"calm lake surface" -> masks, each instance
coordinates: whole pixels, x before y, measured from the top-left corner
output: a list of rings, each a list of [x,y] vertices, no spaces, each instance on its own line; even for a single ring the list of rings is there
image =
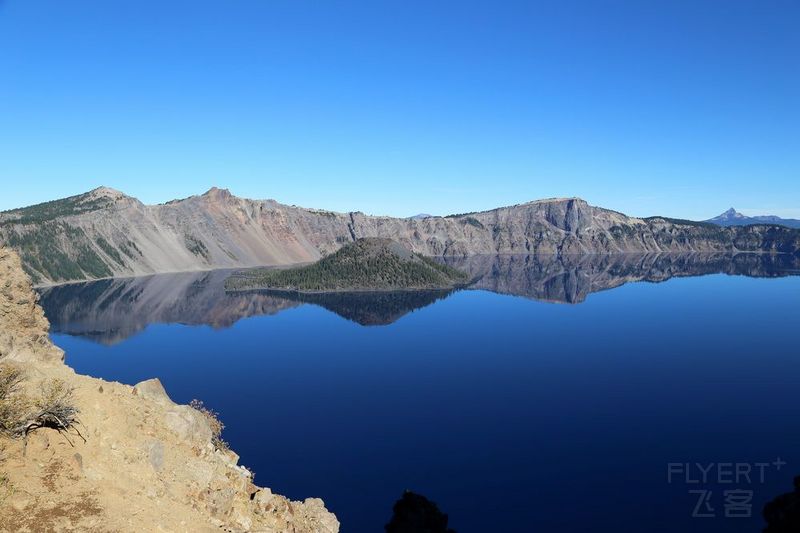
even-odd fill
[[[457,532],[604,531],[759,531],[763,503],[791,489],[793,476],[800,474],[800,348],[800,282],[797,258],[765,256],[652,255],[556,259],[519,256],[473,258],[452,262],[475,277],[473,288],[452,292],[286,297],[261,292],[228,294],[221,288],[226,272],[181,274],[63,286],[42,290],[42,302],[52,325],[52,339],[67,352],[67,362],[79,372],[131,384],[158,376],[175,402],[185,403],[197,397],[222,415],[226,440],[256,474],[256,482],[292,498],[321,497],[341,521],[343,532],[380,532],[391,517],[393,503],[408,488],[436,502]],[[752,465],[751,477],[726,484],[726,465],[710,470],[708,482],[689,483],[681,472],[668,482],[668,463],[739,463]],[[752,517],[725,517],[727,490],[752,491]],[[707,490],[714,518],[691,517],[701,495],[692,490]],[[699,481],[702,472],[689,465],[689,481]],[[756,463],[765,463],[763,483]]]

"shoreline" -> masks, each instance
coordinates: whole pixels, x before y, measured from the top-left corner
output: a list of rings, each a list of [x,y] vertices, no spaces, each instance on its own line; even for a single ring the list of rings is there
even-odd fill
[[[750,251],[623,251],[625,252],[602,253],[598,252],[584,253],[506,253],[430,256],[424,256],[433,259],[466,259],[476,257],[567,257],[572,258],[581,257],[646,256],[699,255],[725,255],[729,256],[744,255],[762,255],[791,256],[800,254],[800,252]],[[155,272],[130,275],[110,276],[98,278],[88,278],[46,283],[31,283],[34,290],[77,284],[91,283],[102,281],[135,279],[166,275],[172,275],[226,271],[235,272],[252,269],[278,269],[291,268],[313,264],[309,262],[298,263],[225,267]]]
[[[19,393],[20,401],[37,400],[47,386],[58,384],[66,393],[64,401],[77,411],[77,419],[61,430],[42,426],[27,432],[24,438],[1,435],[0,481],[12,490],[0,495],[0,531],[10,531],[3,525],[14,524],[13,531],[31,531],[63,529],[86,531],[163,531],[212,533],[216,531],[294,531],[298,533],[337,533],[341,524],[318,497],[296,502],[255,484],[253,472],[239,464],[239,456],[219,439],[220,425],[214,413],[195,406],[174,403],[156,376],[131,385],[80,374],[64,361],[64,352],[49,339],[49,323],[15,251],[0,247],[0,365],[20,369],[24,376]]]

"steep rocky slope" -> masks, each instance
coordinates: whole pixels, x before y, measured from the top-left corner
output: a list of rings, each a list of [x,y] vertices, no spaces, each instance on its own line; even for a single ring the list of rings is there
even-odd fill
[[[294,503],[252,483],[252,474],[238,464],[236,454],[214,444],[211,423],[199,410],[172,402],[157,380],[148,380],[133,387],[78,375],[62,363],[62,353],[48,341],[48,325],[15,253],[0,248],[0,365],[16,365],[24,371],[26,392],[34,396],[42,383],[60,380],[73,390],[74,404],[79,408],[80,434],[43,428],[32,431],[25,439],[0,438],[0,531],[16,532],[53,531],[189,531],[337,532],[339,523],[317,498]]]
[[[339,213],[283,205],[272,200],[249,200],[232,196],[228,191],[214,188],[202,195],[150,207],[113,189],[99,188],[86,194],[0,214],[0,241],[20,252],[26,270],[38,284],[155,273],[288,264],[314,261],[361,237],[391,238],[415,253],[431,256],[455,256],[533,253],[556,254],[711,251],[744,251],[795,252],[800,250],[800,231],[769,225],[725,228],[709,224],[659,218],[641,219],[593,206],[578,198],[542,200],[478,213],[416,219],[369,216],[359,212]]]
[[[22,270],[19,258],[13,251],[0,247],[0,361],[9,362],[21,362],[40,361],[46,364],[54,364],[63,362],[63,352],[51,343],[48,336],[49,324],[42,309],[38,304],[36,295],[31,288],[29,279]]]

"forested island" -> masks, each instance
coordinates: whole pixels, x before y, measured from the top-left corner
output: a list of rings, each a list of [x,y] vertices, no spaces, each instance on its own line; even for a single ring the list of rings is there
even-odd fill
[[[313,293],[322,292],[343,292],[448,289],[467,284],[468,276],[457,269],[438,263],[432,259],[412,252],[393,240],[381,238],[362,238],[346,245],[337,251],[312,264],[294,268],[278,269],[260,268],[237,272],[226,280],[225,288],[230,291],[260,289]]]

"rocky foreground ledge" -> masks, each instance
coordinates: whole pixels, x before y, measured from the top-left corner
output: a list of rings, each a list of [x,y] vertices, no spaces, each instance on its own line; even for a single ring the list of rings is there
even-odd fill
[[[43,384],[59,380],[73,390],[72,395],[80,423],[73,432],[40,427],[19,438],[0,436],[0,531],[181,531],[192,532],[215,531],[307,532],[338,533],[340,524],[319,499],[310,498],[298,503],[253,484],[251,472],[237,464],[238,455],[215,444],[209,419],[197,409],[172,402],[156,378],[132,386],[79,375],[63,363],[63,353],[49,341],[47,322],[16,253],[0,247],[0,364],[18,367],[23,373],[22,390],[33,398]]]

